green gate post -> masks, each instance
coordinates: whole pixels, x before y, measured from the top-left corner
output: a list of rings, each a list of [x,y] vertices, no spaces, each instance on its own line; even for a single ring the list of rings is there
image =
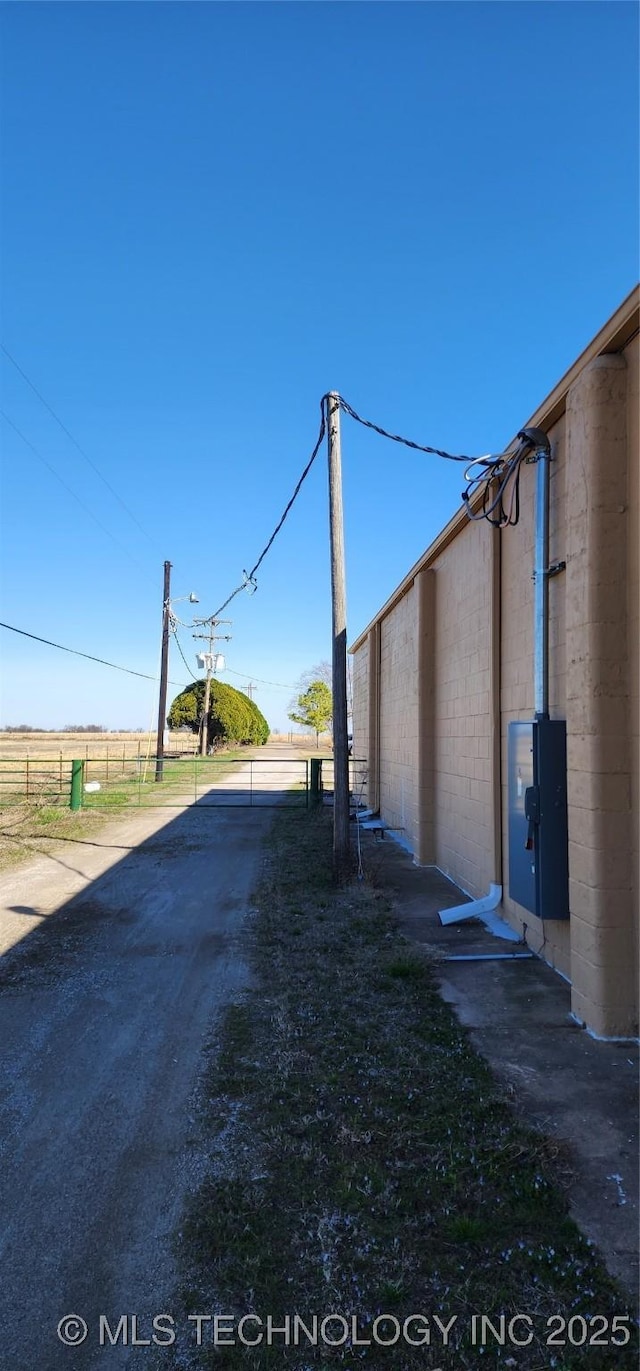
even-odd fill
[[[84,761],[80,760],[73,760],[71,766],[71,782],[70,805],[71,810],[78,811],[82,806],[82,802],[84,771]]]
[[[310,758],[310,798],[312,804],[319,804],[321,796],[322,762],[322,758]]]

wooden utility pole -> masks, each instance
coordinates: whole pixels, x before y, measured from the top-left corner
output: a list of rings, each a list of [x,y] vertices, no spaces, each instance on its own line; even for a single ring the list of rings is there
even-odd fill
[[[164,566],[162,643],[158,718],[155,781],[160,783],[163,779],[164,739],[164,733],[166,722],[169,646],[170,600],[170,585],[171,565],[170,561],[165,561]]]
[[[345,567],[340,436],[340,410],[338,394],[331,392],[327,399],[327,412],[332,608],[332,683],[333,707],[334,797],[333,862],[335,880],[344,880],[349,873],[350,863],[348,726],[347,719],[347,653]]]
[[[225,641],[231,641],[231,635],[215,635],[215,628],[222,623],[228,623],[232,621],[217,619],[213,617],[205,620],[195,620],[194,622],[203,626],[209,624],[209,634],[193,634],[192,637],[208,640],[210,664],[207,669],[201,731],[199,743],[200,755],[206,756],[208,743],[208,719],[212,670],[213,646],[214,642],[220,641],[223,637]]]
[[[208,740],[208,719],[212,669],[208,666],[206,677],[205,692],[203,708],[203,714],[200,741],[200,755],[207,756]],[[210,638],[210,653],[212,648],[212,641]]]

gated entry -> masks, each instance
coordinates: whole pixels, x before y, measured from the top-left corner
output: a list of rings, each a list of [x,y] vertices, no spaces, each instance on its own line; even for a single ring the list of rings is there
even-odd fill
[[[231,759],[223,754],[217,757],[163,758],[163,780],[155,782],[155,757],[127,760],[117,775],[105,773],[104,759],[83,761],[82,792],[82,808],[115,811],[128,807],[192,807],[202,810],[235,807],[286,807],[307,808],[309,801],[309,765],[306,758],[248,758],[244,760]]]

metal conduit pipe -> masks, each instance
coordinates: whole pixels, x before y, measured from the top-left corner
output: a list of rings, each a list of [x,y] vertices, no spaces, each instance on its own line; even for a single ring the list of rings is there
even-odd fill
[[[549,603],[548,599],[549,561],[549,496],[551,448],[549,438],[543,430],[533,427],[522,430],[518,436],[529,442],[535,450],[531,459],[537,463],[535,531],[534,594],[534,710],[537,719],[549,717]]]
[[[466,962],[516,960],[529,959],[533,959],[534,955],[531,951],[526,952],[505,954],[503,953],[479,954],[458,954],[446,956],[442,959],[446,962]]]

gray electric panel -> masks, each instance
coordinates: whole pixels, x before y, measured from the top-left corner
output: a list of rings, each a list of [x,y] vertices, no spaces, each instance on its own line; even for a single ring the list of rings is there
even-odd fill
[[[508,751],[509,887],[511,897],[539,918],[552,920],[569,918],[566,721],[541,718],[531,722],[514,722],[509,725]]]
[[[535,855],[534,850],[527,850],[528,821],[525,815],[525,794],[534,783],[533,736],[534,722],[517,722],[509,723],[508,736],[508,829],[509,851],[509,894],[520,906],[536,914]]]

